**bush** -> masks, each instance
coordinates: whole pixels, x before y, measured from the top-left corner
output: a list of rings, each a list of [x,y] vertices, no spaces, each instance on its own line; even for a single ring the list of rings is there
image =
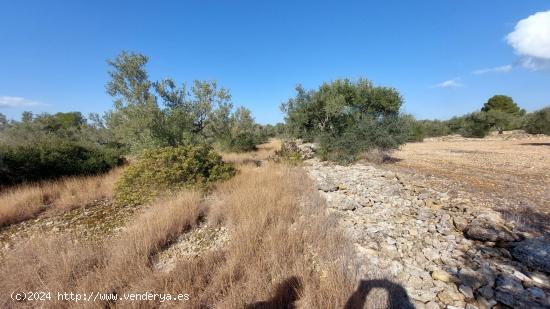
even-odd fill
[[[426,137],[435,137],[448,135],[452,132],[446,122],[441,121],[437,120],[423,120],[425,121],[421,121],[424,133]]]
[[[409,127],[410,131],[409,137],[407,141],[410,142],[422,142],[426,136],[425,128],[421,122],[415,121],[414,122],[414,118],[412,123],[411,123]]]
[[[246,133],[241,133],[234,137],[231,141],[230,150],[233,151],[240,152],[251,151],[256,150],[257,138],[253,133],[252,133],[244,132]]]
[[[116,151],[108,149],[83,145],[73,142],[61,139],[51,138],[52,139],[40,140],[35,141],[31,144],[0,145],[0,185],[10,185],[23,182],[40,180],[64,176],[79,175],[88,175],[102,173],[109,170],[113,167],[122,163],[122,159]]]
[[[542,109],[529,114],[526,117],[524,128],[528,133],[533,134],[543,134],[550,135],[550,107],[546,107]]]
[[[200,145],[194,146],[169,147],[145,151],[138,160],[126,169],[115,187],[115,202],[132,205],[147,203],[162,194],[168,194],[186,188],[195,187],[206,188],[215,181],[227,179],[236,174],[233,166],[222,161],[221,156],[216,153],[208,146]]]
[[[296,166],[300,165],[303,161],[302,154],[299,147],[297,146],[295,142],[291,141],[285,141],[281,146],[280,150],[275,151],[275,155],[277,162],[281,161],[288,164],[292,166]]]
[[[484,112],[480,112],[474,113],[468,115],[464,117],[464,120],[462,126],[458,132],[464,137],[484,138],[489,132],[491,128],[490,124],[487,120],[487,114]]]
[[[342,79],[328,83],[324,83],[316,90],[307,91],[300,86],[296,88],[296,96],[280,106],[286,114],[286,127],[290,136],[308,141],[319,140],[320,146],[319,153],[323,159],[347,163],[354,161],[363,153],[373,148],[388,149],[396,148],[410,138],[421,138],[421,132],[416,136],[412,136],[409,130],[411,117],[406,115],[400,117],[400,110],[403,100],[398,91],[392,88],[375,86],[365,78],[354,81],[347,79]]]
[[[356,121],[355,125],[351,126],[340,136],[325,135],[321,137],[319,153],[322,160],[327,160],[336,161],[343,164],[348,164],[360,158],[360,156],[373,149],[388,150],[397,148],[408,140],[410,136],[409,128],[406,122],[406,118],[395,116],[387,117],[381,120],[371,117],[367,117]]]

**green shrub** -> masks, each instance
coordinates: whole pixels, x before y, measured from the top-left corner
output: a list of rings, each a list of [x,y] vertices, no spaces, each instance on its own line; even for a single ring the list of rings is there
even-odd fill
[[[484,112],[480,112],[476,113],[473,113],[465,116],[462,126],[458,132],[464,137],[484,138],[489,132],[491,128],[491,124],[487,121],[487,114]]]
[[[256,150],[257,138],[253,133],[244,132],[246,133],[241,133],[236,136],[231,140],[231,144],[230,149],[232,151],[240,152],[251,151]]]
[[[229,178],[235,174],[234,166],[223,162],[220,155],[215,153],[209,146],[200,145],[194,146],[169,147],[145,151],[138,160],[130,165],[125,171],[115,187],[115,202],[132,205],[142,204],[150,201],[162,194],[168,194],[181,189],[193,187],[206,188],[215,181]]]
[[[410,136],[410,132],[407,123],[407,118],[396,116],[388,116],[380,120],[373,117],[365,117],[356,121],[354,125],[350,126],[339,136],[324,135],[320,139],[320,143],[319,154],[321,159],[335,161],[344,164],[348,164],[358,159],[368,151],[375,149],[386,150],[395,149],[408,140]]]
[[[526,117],[524,128],[528,133],[535,134],[543,134],[550,135],[550,107],[546,107],[542,109],[529,114]]]
[[[301,164],[303,161],[301,153],[297,152],[287,152],[282,155],[282,161],[286,163],[293,166],[297,166]]]
[[[410,133],[409,137],[407,141],[410,142],[422,142],[424,139],[426,135],[425,130],[422,124],[418,122],[415,122],[411,124],[410,129]]]
[[[293,166],[298,166],[303,162],[302,155],[299,148],[296,143],[291,141],[292,142],[284,142],[281,147],[281,149],[276,151],[275,154],[278,162],[282,161],[283,162]]]
[[[441,121],[437,120],[422,120],[424,121],[420,121],[422,125],[424,133],[426,137],[435,137],[448,135],[452,132],[446,122]]]
[[[4,144],[0,145],[0,185],[10,185],[23,182],[35,181],[73,175],[88,175],[106,172],[116,165],[122,163],[122,158],[118,152],[110,149],[89,146],[61,139],[53,138],[35,141],[31,144]]]
[[[461,131],[464,126],[465,120],[465,116],[455,116],[450,119],[446,121],[445,122],[449,130],[450,135],[451,134],[461,134]]]
[[[410,116],[400,116],[400,110],[403,100],[399,92],[394,88],[374,86],[371,82],[365,79],[352,80],[346,79],[342,79],[323,84],[317,89],[308,91],[299,85],[296,89],[296,95],[280,106],[286,114],[285,118],[287,131],[293,138],[300,138],[307,142],[314,140],[320,140],[319,154],[321,158],[346,163],[352,162],[365,152],[373,148],[388,149],[395,148],[408,140],[411,136],[409,129]]]

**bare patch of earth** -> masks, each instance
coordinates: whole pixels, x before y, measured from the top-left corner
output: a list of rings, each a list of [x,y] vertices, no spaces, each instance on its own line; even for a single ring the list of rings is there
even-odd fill
[[[426,186],[448,193],[453,196],[472,195],[478,199],[481,207],[490,207],[501,213],[508,220],[512,220],[525,231],[533,233],[550,232],[550,151],[550,137],[546,136],[524,134],[514,131],[499,135],[493,135],[483,139],[467,139],[455,136],[428,139],[421,143],[409,143],[393,154],[395,164],[385,164],[382,168],[419,177]]]
[[[168,272],[174,267],[178,260],[185,259],[191,259],[203,254],[207,251],[221,249],[229,240],[229,235],[227,230],[224,226],[210,227],[207,223],[203,223],[196,228],[179,236],[170,246],[162,251],[153,258],[155,269]]]

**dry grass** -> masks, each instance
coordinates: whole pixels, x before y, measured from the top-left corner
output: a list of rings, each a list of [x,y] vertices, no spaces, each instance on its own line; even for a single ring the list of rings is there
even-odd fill
[[[229,228],[231,240],[223,250],[205,253],[194,260],[181,259],[170,272],[154,272],[127,286],[125,292],[149,290],[168,293],[187,293],[192,296],[186,305],[191,308],[288,308],[293,301],[301,308],[342,308],[354,289],[355,275],[350,245],[336,228],[335,222],[325,215],[323,202],[312,188],[308,178],[301,170],[271,163],[267,163],[259,168],[247,165],[241,167],[241,172],[233,179],[220,185],[214,194],[213,200],[221,201],[210,206],[208,217],[210,224],[224,224]],[[117,303],[124,306],[141,307],[144,303]],[[163,304],[168,307],[181,307],[179,303]],[[146,307],[158,305],[149,302]]]
[[[114,185],[120,174],[121,169],[115,169],[104,175],[81,177],[73,177],[52,181],[46,181],[41,183],[24,185],[0,191],[0,227],[30,219],[47,210],[51,210],[64,211],[87,205],[97,200],[112,198]]]
[[[257,146],[257,150],[252,152],[236,153],[221,153],[225,162],[241,165],[245,164],[256,165],[258,161],[266,160],[273,155],[276,150],[280,149],[282,141],[278,139],[271,139],[268,143],[262,144]]]
[[[1,302],[0,307],[9,307],[15,304],[7,296],[14,291],[52,291],[56,298],[58,291],[89,293],[93,291],[107,293],[118,291],[133,282],[152,275],[150,258],[182,233],[195,225],[201,214],[200,194],[196,192],[183,192],[172,198],[155,203],[118,237],[98,243],[76,241],[60,237],[43,240],[37,238],[21,245],[6,255],[0,270],[2,281],[0,288]],[[75,303],[53,300],[45,304],[52,307],[73,307]],[[107,305],[98,302],[87,304],[93,307]],[[32,305],[32,303],[21,303],[20,305]]]
[[[183,304],[179,302],[163,303],[163,307],[216,308],[289,308],[293,300],[301,308],[342,308],[354,289],[356,275],[351,246],[337,228],[335,220],[325,214],[325,206],[302,169],[266,162],[259,167],[244,163],[238,175],[221,185],[206,200],[195,192],[184,192],[173,198],[153,204],[118,237],[99,243],[78,243],[66,240],[35,240],[7,253],[0,270],[0,294],[3,299],[14,290],[32,290],[116,293],[120,295],[126,292],[187,293],[191,299]],[[223,249],[205,252],[197,258],[179,260],[170,272],[159,270],[152,266],[152,256],[166,247],[182,233],[190,230],[203,215],[213,225],[222,224],[229,228],[230,240]],[[159,302],[125,302],[120,300],[114,303],[84,303],[91,307],[159,307]],[[73,302],[48,302],[47,307],[73,307]],[[4,299],[0,305],[4,307],[34,305],[31,303],[15,303]],[[246,159],[243,154],[231,158]]]

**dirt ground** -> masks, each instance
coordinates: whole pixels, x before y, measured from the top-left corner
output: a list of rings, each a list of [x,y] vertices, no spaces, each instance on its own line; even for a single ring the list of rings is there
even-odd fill
[[[451,136],[428,139],[420,143],[409,143],[393,154],[394,163],[385,165],[390,169],[394,169],[424,178],[428,186],[452,193],[463,191],[483,199],[487,205],[499,210],[506,218],[516,221],[527,229],[535,230],[539,232],[550,231],[550,151],[550,137],[528,135],[521,132],[506,132],[502,135],[492,135],[483,139],[467,139],[456,136]]]

